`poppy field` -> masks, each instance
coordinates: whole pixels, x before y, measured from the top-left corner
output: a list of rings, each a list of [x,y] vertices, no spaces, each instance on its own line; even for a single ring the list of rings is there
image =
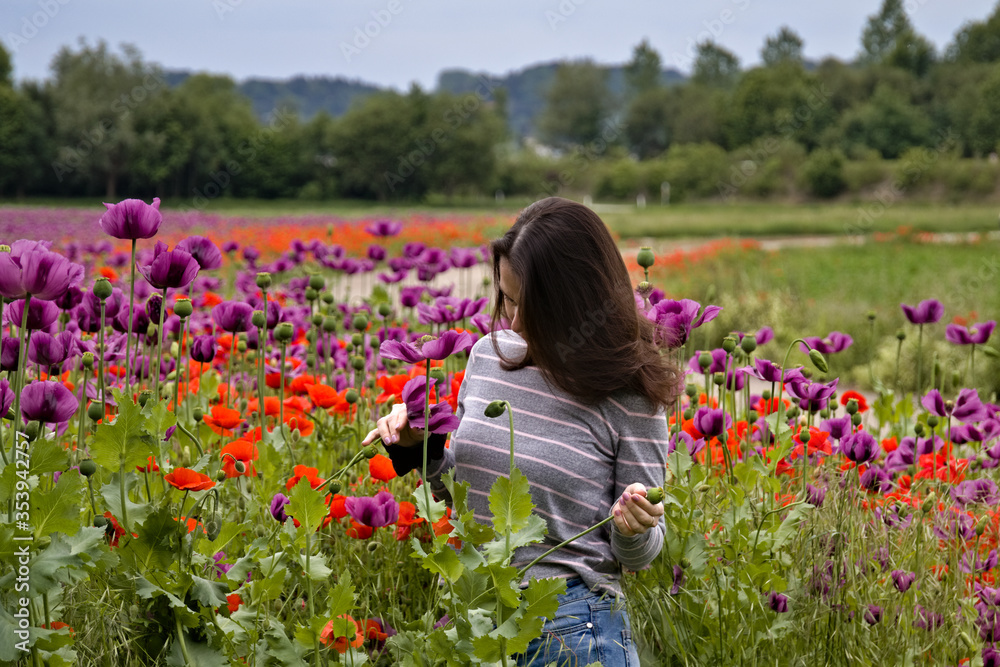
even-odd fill
[[[537,542],[558,551],[531,505],[531,490],[515,467],[490,490],[491,523],[474,520],[462,484],[450,480],[451,505],[433,497],[418,470],[398,477],[382,445],[360,446],[377,418],[398,403],[428,435],[453,432],[467,353],[491,329],[492,267],[485,244],[511,220],[414,215],[396,219],[244,218],[174,213],[131,198],[96,210],[14,209],[2,212],[0,256],[0,446],[0,663],[36,665],[511,665],[554,613],[564,580],[524,580],[526,569],[512,566],[515,548]],[[665,417],[673,434],[663,501],[667,528],[664,549],[651,567],[622,578],[643,665],[1000,665],[1000,582],[996,581],[1000,535],[1000,408],[997,403],[996,289],[949,303],[938,284],[919,298],[870,305],[871,312],[841,327],[764,286],[766,270],[797,276],[797,261],[818,271],[826,256],[794,260],[764,253],[752,242],[718,242],[676,254],[622,246],[641,315],[656,322],[667,354],[688,371],[683,397]],[[518,417],[498,394],[484,415],[514,432]],[[881,249],[937,252],[928,241],[899,233]],[[984,240],[953,250],[968,258],[997,256]],[[979,270],[978,259],[954,279],[960,285]]]

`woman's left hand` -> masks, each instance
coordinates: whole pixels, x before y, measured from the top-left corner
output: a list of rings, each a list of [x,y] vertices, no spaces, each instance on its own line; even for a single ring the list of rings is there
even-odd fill
[[[626,536],[631,536],[643,534],[657,525],[664,512],[662,504],[653,504],[646,499],[646,487],[640,483],[633,483],[627,487],[612,509],[614,523],[620,533]]]

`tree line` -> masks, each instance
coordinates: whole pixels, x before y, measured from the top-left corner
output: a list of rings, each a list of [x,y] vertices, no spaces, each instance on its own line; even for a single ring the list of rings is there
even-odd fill
[[[762,45],[760,66],[744,69],[736,55],[711,40],[696,45],[690,78],[680,83],[664,81],[662,57],[646,40],[638,45],[624,68],[625,88],[615,95],[608,87],[608,69],[586,60],[559,64],[530,137],[513,134],[507,113],[508,91],[483,76],[462,92],[384,91],[363,97],[337,118],[321,111],[307,120],[279,104],[262,119],[230,77],[197,73],[172,86],[162,69],[145,61],[134,46],[114,53],[103,42],[63,48],[54,59],[48,80],[13,82],[10,53],[0,45],[0,196],[156,196],[188,199],[198,208],[218,197],[417,200],[433,195],[507,195],[592,191],[599,196],[628,197],[642,191],[656,197],[663,183],[671,183],[676,194],[698,197],[787,194],[788,183],[813,196],[829,196],[871,183],[909,164],[904,180],[911,184],[928,177],[938,159],[988,158],[1000,145],[1000,3],[989,17],[963,26],[942,53],[915,30],[901,0],[884,0],[879,12],[868,18],[854,62],[805,60],[802,37],[783,26]],[[977,165],[975,191],[990,195],[996,188],[996,170]]]

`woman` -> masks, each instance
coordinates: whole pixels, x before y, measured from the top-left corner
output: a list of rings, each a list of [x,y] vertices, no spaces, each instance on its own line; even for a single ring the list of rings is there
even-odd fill
[[[469,504],[478,520],[489,521],[488,494],[494,480],[509,473],[509,436],[507,420],[491,420],[482,414],[488,402],[505,398],[513,407],[516,464],[528,479],[536,512],[547,520],[546,543],[520,548],[511,565],[521,568],[548,549],[613,514],[613,523],[572,543],[531,568],[529,577],[563,577],[569,581],[556,616],[521,658],[522,664],[639,665],[618,583],[623,569],[637,570],[648,566],[662,548],[664,535],[663,508],[646,500],[646,488],[663,485],[669,435],[663,410],[675,399],[682,375],[659,353],[652,323],[638,313],[630,278],[615,242],[599,217],[590,208],[554,196],[527,207],[504,236],[491,244],[496,292],[492,318],[494,333],[478,341],[471,351],[455,414],[462,419],[447,450],[433,435],[430,450],[439,458],[428,465],[428,478],[435,495],[446,496],[440,475],[454,467],[456,481],[470,482]],[[379,421],[365,443],[380,435],[400,474],[418,466],[422,433],[408,427],[405,406],[399,405]],[[496,331],[502,317],[510,321],[510,330]]]

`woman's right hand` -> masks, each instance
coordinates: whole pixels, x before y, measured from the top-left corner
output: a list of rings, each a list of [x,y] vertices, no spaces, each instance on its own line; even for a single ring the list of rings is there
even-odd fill
[[[409,447],[419,444],[423,442],[423,431],[411,428],[408,423],[405,403],[400,403],[393,406],[389,414],[377,420],[377,427],[369,433],[361,444],[364,446],[370,444],[376,437],[380,437],[385,446],[395,445]]]

